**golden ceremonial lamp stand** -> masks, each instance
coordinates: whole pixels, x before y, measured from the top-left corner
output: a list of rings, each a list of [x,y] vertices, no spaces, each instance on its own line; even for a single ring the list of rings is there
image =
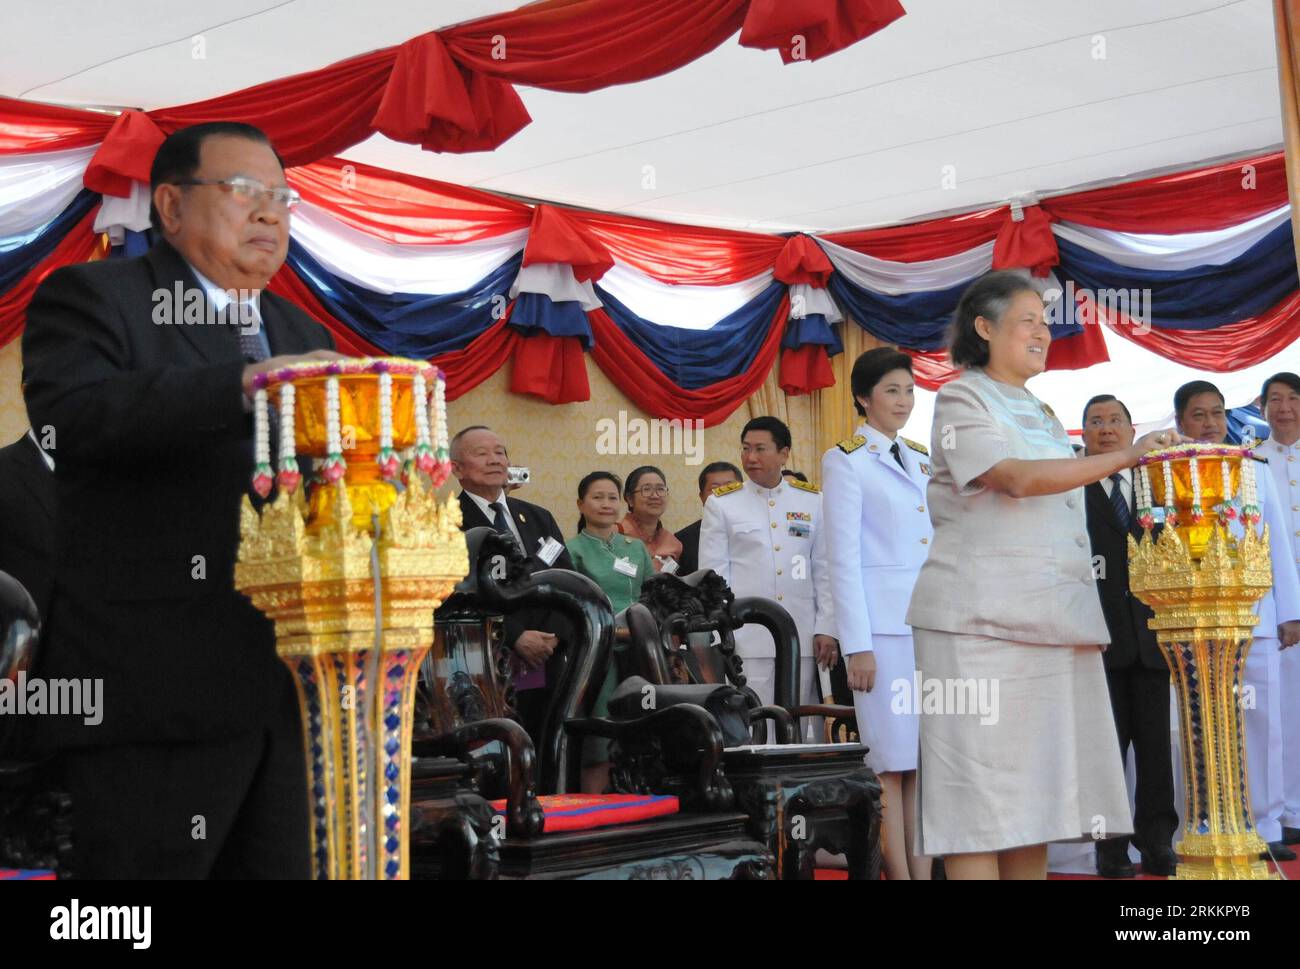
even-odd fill
[[[1255,469],[1250,448],[1227,445],[1189,444],[1153,452],[1143,456],[1135,473],[1137,515],[1145,531],[1139,544],[1129,537],[1130,590],[1156,612],[1149,624],[1171,669],[1179,706],[1185,789],[1184,828],[1176,850],[1180,858],[1175,879],[1264,879],[1272,877],[1260,855],[1267,847],[1254,826],[1243,731],[1242,676],[1257,619],[1253,605],[1270,589],[1272,580],[1267,529],[1257,532],[1260,515],[1255,488]],[[1162,513],[1165,526],[1158,540],[1152,542],[1152,528]],[[1241,539],[1233,537],[1233,521],[1240,523]]]
[[[419,667],[433,640],[433,612],[469,569],[455,496],[440,506],[433,492],[449,475],[442,374],[426,363],[394,357],[301,364],[260,376],[256,386],[254,490],[265,500],[275,484],[278,493],[259,510],[245,497],[235,584],[275,625],[277,652],[295,676],[304,730],[313,875],[317,879],[396,879],[408,877],[410,766],[413,696]],[[299,453],[323,460],[318,481],[305,501],[297,460]],[[269,446],[273,425],[278,425],[278,474],[272,471]]]

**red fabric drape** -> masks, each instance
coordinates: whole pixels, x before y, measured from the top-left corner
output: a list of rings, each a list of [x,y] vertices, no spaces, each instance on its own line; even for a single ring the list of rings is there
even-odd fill
[[[308,202],[327,209],[330,216],[362,231],[394,243],[436,245],[472,242],[528,227],[534,214],[531,206],[479,190],[334,158],[288,170],[287,179]]]
[[[461,66],[452,60],[439,34],[431,33],[411,39],[398,48],[396,59],[373,122],[375,130],[397,141],[419,144],[426,150],[462,153],[495,149],[532,121],[515,88],[499,79]]]
[[[8,290],[0,295],[0,347],[4,347],[21,334],[26,318],[27,307],[39,284],[52,272],[61,267],[91,260],[100,250],[100,238],[92,231],[96,210],[92,209],[34,269]]]
[[[1290,295],[1264,313],[1210,330],[1186,330],[1152,327],[1145,333],[1122,313],[1099,311],[1095,303],[1089,307],[1094,318],[1101,318],[1115,333],[1173,362],[1214,372],[1232,372],[1260,363],[1279,353],[1293,343],[1300,321],[1300,291]],[[1095,330],[1097,326],[1085,326],[1084,330]]]
[[[779,385],[786,394],[800,395],[835,385],[834,374],[825,344],[808,344],[796,349],[783,348],[781,352]]]
[[[801,283],[824,289],[835,267],[814,239],[804,234],[799,234],[788,238],[775,263],[774,274],[776,279],[789,285]]]
[[[1051,227],[1051,221],[1039,206],[1024,207],[1022,220],[1018,222],[1008,215],[997,235],[993,257],[993,269],[1029,268],[1035,276],[1046,277],[1052,267],[1059,263],[1059,252]]]
[[[775,312],[766,338],[748,369],[742,373],[700,390],[683,390],[665,379],[648,357],[629,341],[601,308],[587,313],[595,341],[591,354],[598,366],[624,394],[645,412],[664,419],[700,419],[707,426],[713,426],[725,420],[739,405],[762,385],[775,362],[785,321],[789,314],[789,297],[783,297]]]
[[[534,210],[528,238],[523,257],[523,266],[547,263],[569,264],[578,282],[596,281],[613,266],[613,258],[598,238],[578,221],[573,219],[562,209],[541,203]]]
[[[951,217],[883,228],[824,234],[821,239],[883,259],[904,262],[918,262],[950,255],[995,240],[1003,224],[1009,217],[1009,208],[1004,206]]]
[[[781,237],[757,233],[667,223],[603,213],[567,211],[569,218],[583,226],[616,259],[662,281],[684,285],[724,285],[752,278],[771,269],[787,241]]]
[[[585,356],[580,339],[576,337],[558,337],[535,330],[518,338],[514,346],[513,363],[510,389],[516,393],[535,395],[553,405],[590,400],[590,391],[586,368]]]
[[[652,5],[616,0],[549,0],[439,31],[452,57],[463,66],[506,81],[565,92],[588,92],[616,84],[629,83],[668,73],[712,51],[740,29],[749,0],[658,0]]]
[[[1288,204],[1284,157],[1279,151],[1188,172],[1182,172],[1055,197],[1039,203],[1050,218],[1120,231],[1174,234],[1215,230],[1238,224]]]
[[[836,52],[882,29],[906,13],[898,0],[751,0],[740,38],[741,46],[779,50],[783,61],[788,64],[798,60],[815,60]]]
[[[115,120],[114,115],[0,97],[0,154],[20,154],[72,149],[94,145],[102,141]]]

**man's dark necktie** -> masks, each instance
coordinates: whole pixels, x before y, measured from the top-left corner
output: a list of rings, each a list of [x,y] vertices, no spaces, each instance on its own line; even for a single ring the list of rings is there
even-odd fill
[[[1113,484],[1110,497],[1116,515],[1122,527],[1127,531],[1130,525],[1131,517],[1128,502],[1124,495],[1123,488],[1123,476],[1117,472],[1109,476]]]
[[[494,517],[493,524],[495,529],[499,532],[509,534],[510,530],[506,513],[505,505],[501,502],[493,502],[491,506],[494,510]]]
[[[243,358],[246,362],[255,363],[265,360],[269,355],[260,333],[261,320],[255,307],[249,305],[246,311],[241,314],[241,305],[232,302],[227,310],[237,334],[239,347]],[[247,319],[248,325],[241,325]]]
[[[898,441],[895,441],[890,448],[890,452],[900,467],[905,471],[907,470],[902,459]]]

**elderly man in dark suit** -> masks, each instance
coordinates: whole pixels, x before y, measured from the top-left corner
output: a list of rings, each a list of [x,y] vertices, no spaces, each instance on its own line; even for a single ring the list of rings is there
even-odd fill
[[[530,572],[550,568],[574,569],[562,533],[552,514],[541,506],[507,496],[508,454],[502,439],[488,427],[479,425],[460,430],[449,444],[452,469],[463,490],[458,496],[462,513],[462,529],[486,526],[512,534],[527,558]],[[573,636],[571,622],[559,613],[544,609],[528,609],[505,617],[504,637],[516,654],[516,711],[520,720],[535,741],[563,659],[563,649]]]
[[[25,395],[32,426],[52,429],[60,521],[48,634],[36,667],[40,676],[102,679],[102,721],[92,726],[79,717],[50,717],[38,727],[38,743],[60,751],[66,785],[74,800],[77,875],[84,877],[305,877],[308,873],[305,776],[295,694],[288,671],[275,655],[272,625],[233,587],[241,504],[254,466],[250,396],[256,374],[306,359],[335,356],[329,334],[301,310],[263,289],[286,258],[293,191],[286,186],[282,163],[263,133],[247,124],[196,125],[167,137],[151,169],[152,215],[158,241],[145,256],[70,266],[48,276],[32,299],[23,340]]]
[[[1174,803],[1170,724],[1170,671],[1147,621],[1153,614],[1129,589],[1127,537],[1141,538],[1142,531],[1135,519],[1132,469],[1125,469],[1085,488],[1087,525],[1094,557],[1099,564],[1097,585],[1111,641],[1103,657],[1122,758],[1126,759],[1130,743],[1135,753],[1136,797],[1133,840],[1139,850],[1145,874],[1173,875],[1178,862],[1170,844],[1178,821]],[[1126,406],[1112,395],[1098,395],[1086,404],[1083,419],[1083,433],[1087,455],[1118,451],[1131,447],[1136,433]],[[1105,877],[1132,877],[1136,874],[1128,856],[1128,836],[1099,841],[1096,852],[1098,873]]]

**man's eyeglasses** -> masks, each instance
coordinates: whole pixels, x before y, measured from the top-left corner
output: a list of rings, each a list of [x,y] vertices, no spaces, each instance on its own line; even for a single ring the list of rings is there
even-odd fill
[[[1115,417],[1107,421],[1100,418],[1094,418],[1089,420],[1086,425],[1089,429],[1101,429],[1108,426],[1114,428],[1127,426],[1129,422],[1123,418]]]
[[[635,493],[643,497],[660,497],[668,495],[670,489],[665,485],[645,485],[635,489]]]
[[[237,201],[249,205],[256,204],[265,200],[278,207],[292,210],[301,200],[301,195],[295,190],[286,186],[269,187],[257,180],[242,176],[236,176],[218,180],[208,179],[193,179],[179,180],[172,183],[183,186],[218,186],[233,196]]]

